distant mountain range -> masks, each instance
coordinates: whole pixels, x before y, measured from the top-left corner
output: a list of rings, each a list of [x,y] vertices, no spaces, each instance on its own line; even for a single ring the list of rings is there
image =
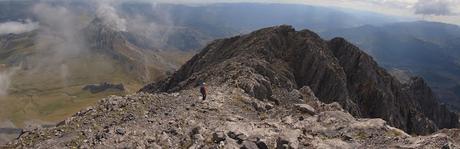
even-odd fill
[[[203,5],[155,4],[144,2],[125,2],[116,6],[117,13],[127,20],[127,31],[137,35],[127,38],[143,47],[168,49],[193,50],[198,50],[214,39],[245,33],[264,27],[282,24],[290,24],[297,28],[308,28],[318,32],[344,28],[356,27],[367,24],[378,25],[399,21],[401,19],[374,13],[332,8],[305,5],[285,4],[240,3],[213,4]],[[7,2],[0,2],[0,22],[11,21],[28,18],[38,20],[37,16],[31,10],[33,6],[40,2],[24,1],[9,1]],[[80,15],[91,15],[95,14],[97,10],[97,6],[91,4],[86,1],[58,1],[49,3],[55,6],[62,6]]]
[[[324,38],[331,38],[339,36],[344,37],[360,47],[375,58],[381,65],[388,69],[395,69],[404,70],[411,75],[419,75],[426,79],[429,84],[440,98],[442,102],[452,105],[459,111],[460,105],[460,26],[432,22],[418,21],[414,22],[397,23],[378,26],[367,25],[354,28],[332,30],[321,33]]]
[[[128,3],[120,5],[121,14],[130,18],[138,18],[141,16],[143,22],[155,22],[156,26],[161,26],[163,31],[168,31],[170,35],[163,42],[169,46],[184,50],[191,49],[199,49],[213,39],[225,37],[249,32],[260,28],[283,24],[290,24],[297,28],[307,28],[318,32],[336,29],[355,27],[368,24],[377,25],[398,21],[398,18],[365,12],[353,11],[347,11],[336,9],[323,7],[303,5],[285,4],[238,3],[218,4],[200,5],[196,6],[165,4],[160,4],[153,6],[143,3]],[[136,23],[127,27],[136,27]],[[181,32],[175,32],[178,30],[184,30]],[[154,34],[149,37],[156,37]],[[143,30],[149,32],[149,29]]]

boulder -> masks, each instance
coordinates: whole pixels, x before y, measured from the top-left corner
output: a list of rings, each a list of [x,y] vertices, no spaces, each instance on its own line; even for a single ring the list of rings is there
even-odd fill
[[[295,104],[295,107],[299,110],[303,112],[307,113],[311,115],[313,115],[317,112],[316,111],[314,108],[307,104]]]
[[[219,131],[214,133],[213,134],[212,141],[215,143],[219,143],[226,140],[226,136],[224,132],[223,131]]]
[[[259,148],[256,143],[255,143],[251,141],[244,141],[243,140],[241,149],[259,149]]]

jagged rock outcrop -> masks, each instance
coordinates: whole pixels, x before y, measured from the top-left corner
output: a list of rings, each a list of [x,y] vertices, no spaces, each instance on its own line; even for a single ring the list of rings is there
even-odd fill
[[[383,69],[368,55],[342,38],[336,38],[329,41],[322,40],[317,34],[307,30],[297,31],[289,26],[279,26],[259,30],[250,34],[216,41],[206,47],[189,61],[170,78],[147,86],[140,90],[144,92],[173,92],[194,87],[200,82],[204,81],[214,85],[230,84],[243,89],[250,95],[262,100],[281,102],[286,99],[276,98],[290,93],[294,89],[298,89],[304,86],[309,86],[319,99],[325,103],[338,102],[348,111],[358,117],[375,117],[382,118],[388,121],[390,125],[403,129],[410,133],[427,134],[442,128],[459,127],[458,116],[444,108],[441,108],[434,96],[425,96],[418,93],[421,88],[425,94],[431,90],[424,83],[408,90],[398,81]]]

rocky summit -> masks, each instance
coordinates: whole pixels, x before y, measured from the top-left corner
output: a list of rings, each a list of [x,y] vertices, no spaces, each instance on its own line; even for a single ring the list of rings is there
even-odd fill
[[[439,104],[422,78],[412,78],[408,83],[402,84],[377,65],[372,58],[341,38],[325,41],[309,30],[297,31],[289,26],[278,26],[259,30],[247,35],[214,41],[167,79],[145,86],[139,93],[122,97],[112,96],[101,100],[95,105],[79,112],[52,128],[38,128],[24,130],[19,138],[7,144],[5,148],[197,148],[231,148],[260,149],[275,148],[279,149],[300,148],[460,148],[460,129],[437,129],[458,127],[458,117]],[[197,85],[206,81],[208,92],[208,98],[202,101]],[[411,136],[411,134],[429,134],[424,136]]]
[[[387,121],[391,125],[404,130],[409,133],[420,134],[426,134],[431,133],[441,128],[453,128],[459,126],[458,115],[449,111],[438,103],[431,90],[421,78],[415,78],[409,83],[403,84],[377,65],[375,61],[368,55],[342,38],[336,38],[329,41],[323,40],[316,34],[308,30],[298,31],[289,26],[280,26],[258,30],[250,34],[216,41],[207,46],[203,51],[194,57],[170,78],[161,82],[146,86],[140,91],[153,92],[172,92],[184,89],[194,88],[198,82],[204,81],[216,85],[229,84],[243,89],[251,96],[263,100],[271,101],[278,103],[284,102],[283,94],[308,85],[320,100],[325,103],[338,102],[348,111],[355,116],[369,118],[381,118]]]

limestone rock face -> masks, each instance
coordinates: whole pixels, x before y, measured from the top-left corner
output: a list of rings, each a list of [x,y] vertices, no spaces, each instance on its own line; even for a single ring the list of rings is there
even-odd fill
[[[250,34],[216,41],[210,44],[178,70],[174,75],[167,79],[147,86],[139,91],[146,92],[172,92],[180,90],[193,88],[202,81],[215,85],[228,84],[242,89],[251,96],[262,100],[273,101],[277,104],[290,100],[296,100],[294,96],[283,99],[278,97],[288,97],[294,91],[307,85],[320,101],[327,103],[338,102],[342,107],[355,116],[370,118],[381,118],[387,121],[391,125],[402,129],[410,133],[427,134],[442,128],[453,128],[459,126],[458,116],[439,105],[436,98],[431,94],[431,89],[424,83],[413,82],[410,86],[402,84],[383,69],[368,55],[342,38],[336,38],[329,41],[322,40],[317,34],[307,30],[297,31],[289,26],[277,26],[256,31]]]

